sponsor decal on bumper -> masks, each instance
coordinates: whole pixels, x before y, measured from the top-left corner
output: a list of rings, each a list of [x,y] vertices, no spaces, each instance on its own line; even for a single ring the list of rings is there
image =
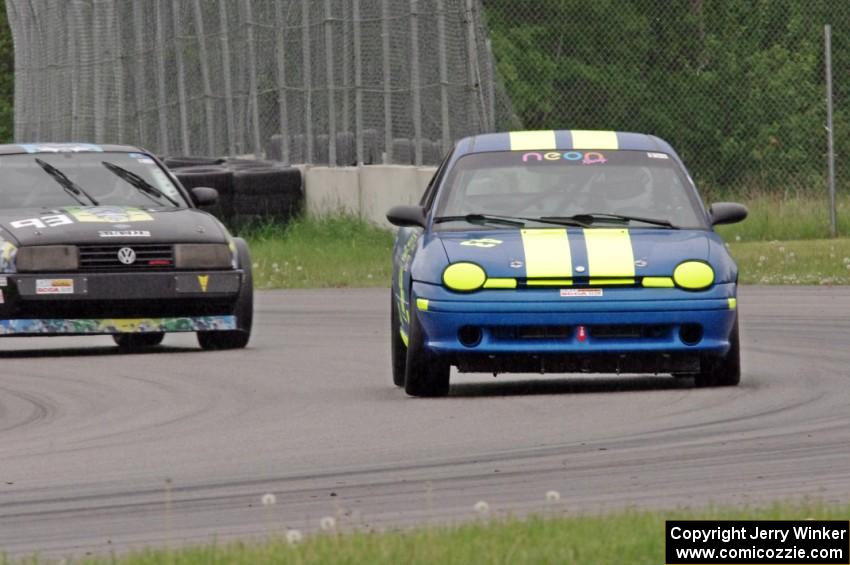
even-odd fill
[[[237,329],[236,317],[232,315],[224,316],[207,316],[164,318],[130,318],[108,319],[18,319],[0,320],[0,335],[55,334],[107,334],[130,333],[165,332],[224,331]]]
[[[35,293],[38,295],[74,294],[74,280],[69,278],[62,278],[60,279],[36,279],[35,286]]]

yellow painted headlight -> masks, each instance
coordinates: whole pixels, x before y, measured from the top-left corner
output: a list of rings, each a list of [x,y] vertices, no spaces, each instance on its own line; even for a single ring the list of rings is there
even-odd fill
[[[691,290],[699,290],[704,289],[712,285],[714,281],[714,272],[709,264],[699,261],[686,261],[678,265],[675,269],[673,275],[673,279],[677,286],[684,289]]]
[[[446,287],[456,291],[467,292],[477,290],[483,286],[487,278],[484,269],[474,263],[460,262],[448,266],[443,273],[443,282]]]

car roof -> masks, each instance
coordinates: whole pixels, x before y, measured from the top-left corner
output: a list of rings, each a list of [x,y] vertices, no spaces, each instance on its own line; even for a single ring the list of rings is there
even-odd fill
[[[598,130],[539,130],[537,131],[517,131],[481,134],[465,138],[458,142],[457,149],[459,155],[499,151],[594,150],[631,150],[661,152],[676,155],[671,146],[665,141],[655,136],[640,133]]]
[[[148,152],[143,149],[134,146],[110,144],[103,145],[99,144],[81,143],[66,143],[34,142],[32,143],[4,144],[0,144],[0,155],[27,154],[52,153],[73,152],[78,153],[91,152],[95,153],[104,152],[136,152],[148,154]]]

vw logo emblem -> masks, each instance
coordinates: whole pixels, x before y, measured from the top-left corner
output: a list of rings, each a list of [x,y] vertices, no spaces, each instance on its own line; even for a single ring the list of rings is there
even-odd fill
[[[132,248],[127,247],[123,247],[118,251],[117,255],[118,259],[122,264],[127,265],[132,265],[136,260],[136,254]]]

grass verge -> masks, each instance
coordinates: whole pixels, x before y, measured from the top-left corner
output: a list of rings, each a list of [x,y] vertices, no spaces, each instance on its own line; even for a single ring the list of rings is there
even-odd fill
[[[730,243],[729,248],[739,267],[740,281],[745,284],[834,285],[850,285],[850,238],[836,239],[788,241],[753,242]]]
[[[850,506],[841,506],[777,504],[763,509],[716,509],[658,512],[624,511],[601,516],[547,517],[533,516],[523,520],[513,518],[485,520],[449,527],[427,527],[404,532],[368,533],[324,533],[311,536],[296,544],[289,544],[283,531],[263,542],[214,545],[170,551],[152,550],[115,558],[89,558],[75,562],[84,565],[151,565],[165,563],[177,565],[196,565],[212,563],[245,564],[297,563],[302,564],[450,564],[504,563],[623,564],[664,564],[664,521],[672,519],[737,519],[770,520],[815,519],[848,520]]]
[[[252,228],[244,234],[252,250],[255,284],[256,288],[307,288],[388,286],[391,278],[391,265],[393,233],[352,217],[304,218],[294,220],[285,226],[271,224]]]
[[[760,195],[741,201],[749,208],[749,217],[741,223],[717,227],[718,231],[725,240],[731,242],[784,240],[824,239],[829,237],[829,210],[826,196],[801,196]],[[850,235],[850,196],[839,196],[836,202],[838,225],[838,234]]]

